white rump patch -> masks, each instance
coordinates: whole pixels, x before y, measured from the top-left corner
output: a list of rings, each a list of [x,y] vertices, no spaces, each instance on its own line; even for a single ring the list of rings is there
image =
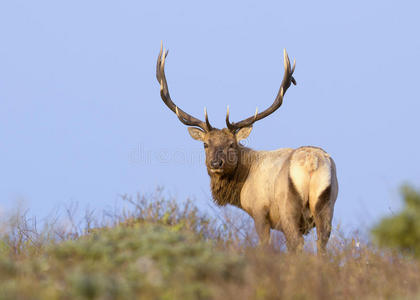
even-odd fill
[[[317,148],[312,148],[311,147],[298,149],[292,156],[290,166],[290,176],[298,192],[304,201],[309,200],[309,194],[319,196],[331,183],[331,163],[328,154]]]
[[[295,163],[292,159],[290,167],[290,177],[297,191],[303,200],[306,201],[308,198],[310,175],[306,168],[303,164]]]
[[[314,177],[311,183],[311,189],[313,189],[315,193],[315,195],[320,196],[320,195],[331,183],[331,163],[329,159],[323,159],[323,163],[321,167],[314,173],[313,177]]]

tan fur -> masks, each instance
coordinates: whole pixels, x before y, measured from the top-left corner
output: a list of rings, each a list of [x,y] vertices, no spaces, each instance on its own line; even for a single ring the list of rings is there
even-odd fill
[[[294,250],[303,246],[303,240],[302,235],[308,233],[313,226],[317,227],[319,251],[323,251],[330,233],[333,209],[337,195],[338,189],[334,162],[326,152],[316,147],[306,146],[294,150],[289,148],[280,149],[273,151],[256,151],[236,144],[237,160],[234,167],[228,165],[223,173],[213,173],[209,164],[214,151],[220,147],[224,147],[233,140],[233,134],[226,130],[218,130],[206,135],[203,141],[210,144],[206,151],[206,162],[211,181],[211,191],[215,203],[222,206],[228,204],[234,205],[246,211],[254,220],[262,244],[270,241],[270,228],[280,230],[285,234],[289,249]]]
[[[203,142],[206,154],[206,165],[211,181],[211,188],[214,201],[219,205],[231,204],[243,209],[253,218],[261,243],[266,243],[270,241],[270,228],[283,231],[286,237],[288,249],[293,250],[303,247],[303,235],[316,225],[318,240],[318,251],[323,251],[329,238],[334,206],[338,191],[338,187],[334,162],[325,151],[319,148],[307,146],[295,150],[287,148],[273,151],[254,151],[240,145],[239,141],[248,137],[255,122],[264,118],[276,111],[282,105],[284,95],[292,83],[296,86],[296,81],[293,76],[295,68],[295,60],[292,68],[286,50],[283,51],[284,65],[284,74],[279,91],[272,105],[266,109],[238,122],[229,122],[229,107],[226,116],[226,128],[220,130],[210,125],[206,109],[204,110],[205,122],[198,119],[179,108],[171,99],[164,70],[167,53],[161,46],[157,62],[156,77],[160,85],[160,91],[161,97],[166,106],[177,115],[178,119],[185,125],[190,126],[188,130],[192,138]]]

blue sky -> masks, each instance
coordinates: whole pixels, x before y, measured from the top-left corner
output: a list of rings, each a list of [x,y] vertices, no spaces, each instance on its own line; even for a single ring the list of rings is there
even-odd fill
[[[252,115],[256,106],[261,110],[272,104],[283,74],[282,49],[286,48],[290,56],[297,61],[295,75],[298,85],[289,89],[282,107],[276,113],[257,123],[247,143],[256,150],[315,145],[326,149],[336,161],[340,188],[335,214],[335,222],[363,228],[400,207],[398,188],[404,182],[419,184],[419,100],[420,38],[419,4],[415,1],[210,1],[0,1],[0,207],[7,211],[23,200],[32,213],[42,216],[71,201],[99,210],[112,208],[120,194],[148,193],[162,185],[169,194],[181,198],[192,197],[205,209],[210,199],[209,180],[203,162],[202,145],[191,139],[186,129],[160,100],[155,74],[155,65],[161,39],[170,50],[166,68],[171,95],[179,106],[196,116],[203,118],[203,106],[207,107],[212,124],[223,127],[226,108],[230,104],[232,121]]]

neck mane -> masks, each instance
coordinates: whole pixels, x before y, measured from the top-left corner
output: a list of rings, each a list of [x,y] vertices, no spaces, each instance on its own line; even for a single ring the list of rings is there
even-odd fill
[[[239,151],[238,163],[237,167],[234,172],[228,175],[224,175],[210,174],[211,184],[210,182],[213,199],[217,205],[221,206],[225,206],[226,204],[230,204],[241,208],[240,199],[240,193],[244,184],[245,180],[247,179],[252,162],[255,155],[252,149],[240,146]]]

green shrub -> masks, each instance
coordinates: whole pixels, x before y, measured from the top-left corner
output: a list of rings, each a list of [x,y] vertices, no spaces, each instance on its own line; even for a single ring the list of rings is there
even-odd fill
[[[404,202],[404,207],[400,213],[383,219],[373,228],[372,233],[373,236],[378,245],[395,249],[404,253],[413,255],[418,258],[420,258],[420,193],[414,189],[408,186],[403,186],[401,192]]]
[[[11,261],[4,258],[0,259],[1,277],[0,294],[7,295],[7,299],[175,299],[206,299],[210,297],[215,284],[219,282],[240,282],[243,263],[240,258],[217,249],[212,242],[204,240],[193,233],[158,224],[147,224],[130,222],[130,226],[122,225],[111,228],[102,228],[78,239],[51,245],[43,254],[35,258]]]

